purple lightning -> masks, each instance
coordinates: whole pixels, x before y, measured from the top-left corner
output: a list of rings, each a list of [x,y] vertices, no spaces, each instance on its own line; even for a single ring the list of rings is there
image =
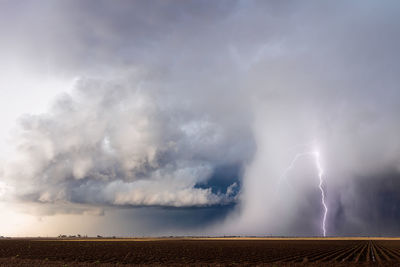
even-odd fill
[[[326,237],[326,220],[328,211],[328,207],[325,201],[325,192],[323,186],[323,177],[324,173],[321,162],[320,157],[319,151],[317,150],[316,150],[312,152],[305,152],[296,154],[294,158],[279,180],[280,181],[287,176],[288,172],[293,168],[296,162],[300,157],[309,156],[313,156],[315,160],[315,164],[318,172],[318,176],[319,182],[318,186],[320,190],[321,194],[321,204],[324,208],[324,212],[322,220],[322,224],[321,228],[323,233],[323,236]]]

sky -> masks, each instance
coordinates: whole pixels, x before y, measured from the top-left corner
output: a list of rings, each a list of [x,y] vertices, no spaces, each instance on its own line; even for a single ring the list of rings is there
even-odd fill
[[[0,216],[0,236],[55,236],[63,234],[134,236],[205,235],[322,236],[323,217],[326,211],[325,229],[328,236],[398,236],[400,232],[400,87],[400,19],[398,15],[400,4],[396,1],[198,1],[101,1],[0,0]]]

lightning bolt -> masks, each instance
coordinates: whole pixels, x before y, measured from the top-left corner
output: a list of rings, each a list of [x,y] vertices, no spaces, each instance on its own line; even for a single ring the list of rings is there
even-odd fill
[[[323,176],[324,172],[322,167],[320,159],[320,155],[318,151],[315,151],[314,153],[316,166],[318,171],[319,184],[319,188],[321,192],[321,203],[324,208],[324,212],[323,216],[322,225],[323,236],[326,237],[326,219],[328,211],[328,209],[327,205],[325,201],[325,193],[323,187]]]
[[[321,229],[322,229],[323,236],[326,237],[326,220],[328,212],[328,207],[325,200],[325,192],[323,186],[324,183],[323,178],[324,173],[321,162],[320,157],[319,150],[314,150],[316,151],[309,152],[305,152],[296,154],[294,158],[279,180],[279,184],[283,179],[286,181],[287,174],[292,170],[296,163],[299,158],[307,156],[311,156],[314,157],[315,161],[316,169],[317,169],[319,182],[318,186],[321,193],[321,205],[323,206],[324,210],[322,221]]]

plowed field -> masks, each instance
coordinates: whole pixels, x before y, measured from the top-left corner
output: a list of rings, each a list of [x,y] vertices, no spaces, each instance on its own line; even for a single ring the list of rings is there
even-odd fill
[[[139,265],[220,265],[255,265],[278,266],[356,266],[361,265],[400,266],[400,240],[392,240],[388,239],[372,240],[365,239],[359,240],[337,240],[309,239],[304,240],[288,239],[273,240],[267,239],[192,239],[124,240],[117,240],[109,241],[100,239],[88,241],[79,240],[73,241],[68,240],[12,239],[10,240],[0,240],[0,266],[76,266],[99,265],[114,266],[118,264]]]

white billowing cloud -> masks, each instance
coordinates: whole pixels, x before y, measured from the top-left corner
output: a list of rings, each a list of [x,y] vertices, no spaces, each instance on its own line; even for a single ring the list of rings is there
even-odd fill
[[[213,168],[219,165],[241,162],[250,156],[248,151],[242,149],[243,143],[232,143],[237,137],[236,127],[216,122],[214,117],[179,104],[180,99],[170,93],[162,98],[163,93],[158,88],[144,85],[146,78],[130,72],[126,77],[120,80],[98,80],[82,79],[77,81],[74,92],[60,96],[48,113],[22,117],[18,137],[18,157],[5,168],[5,179],[16,188],[19,198],[42,203],[54,203],[67,202],[100,205],[162,206],[183,207],[218,205],[224,205],[237,201],[230,189],[227,194],[212,192],[211,188],[200,188],[195,185],[204,182],[212,175]],[[155,99],[155,94],[160,100]]]

